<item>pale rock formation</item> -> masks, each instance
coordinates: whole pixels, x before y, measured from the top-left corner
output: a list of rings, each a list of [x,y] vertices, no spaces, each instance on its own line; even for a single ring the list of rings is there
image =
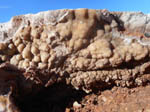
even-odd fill
[[[24,91],[30,91],[30,87],[26,85],[39,85],[45,87],[47,87],[59,82],[64,81],[69,85],[77,89],[83,90],[88,93],[92,91],[95,88],[103,88],[113,85],[124,87],[131,87],[145,84],[149,82],[150,78],[146,77],[150,72],[150,63],[149,59],[150,55],[150,40],[147,35],[150,31],[150,15],[146,15],[140,12],[110,12],[106,10],[78,9],[74,10],[64,9],[66,10],[61,10],[42,12],[35,14],[22,15],[14,17],[7,23],[0,24],[0,48],[1,70],[10,74],[6,77],[2,76],[5,74],[0,73],[0,77],[5,80],[13,81],[15,83],[20,84]],[[29,82],[17,80],[23,78],[28,79]],[[9,71],[10,71],[15,72],[13,78]],[[13,89],[19,89],[18,87]]]

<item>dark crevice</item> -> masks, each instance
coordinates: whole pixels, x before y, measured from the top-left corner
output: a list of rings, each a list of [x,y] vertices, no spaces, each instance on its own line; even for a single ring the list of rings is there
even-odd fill
[[[67,85],[64,83],[58,83],[53,85],[53,86],[46,88],[41,89],[39,92],[33,95],[30,94],[23,97],[22,100],[18,99],[15,100],[16,103],[19,108],[20,108],[21,112],[65,112],[66,108],[69,108],[70,110],[70,112],[74,112],[75,111],[71,110],[73,106],[73,103],[76,101],[80,103],[84,98],[84,97],[89,95],[91,94],[95,94],[100,95],[102,91],[109,90],[111,90],[117,85],[113,84],[109,85],[105,83],[99,82],[98,82],[93,85],[94,87],[92,93],[90,93],[88,94],[81,90],[77,90],[73,89],[71,85]],[[94,86],[96,85],[100,85],[104,86],[102,88],[96,87]],[[136,87],[132,87],[128,89],[135,88]]]
[[[24,87],[27,85],[30,84],[32,85],[33,82],[32,81],[28,81],[25,79],[24,78],[20,71],[16,71],[16,69],[9,65],[10,66],[9,68],[7,64],[7,67],[3,67],[2,71],[3,70],[12,75],[13,71],[15,73],[19,72],[16,75],[17,78],[18,76],[18,83],[15,85],[19,86],[14,89],[19,90],[17,91],[12,94],[14,96],[12,96],[15,100],[16,105],[20,108],[21,112],[65,112],[66,107],[71,108],[74,102],[76,101],[80,102],[87,94],[82,90],[76,90],[70,85],[66,84],[66,82],[64,81],[59,82],[54,84],[49,87],[43,87],[43,85],[36,85],[31,88],[31,90],[27,90],[29,89]],[[105,90],[110,90],[115,86],[116,86],[115,80],[110,80],[109,82],[105,82],[101,81],[95,82],[89,86],[92,90],[92,93],[97,94]],[[149,58],[147,57],[142,60],[135,62],[137,61],[133,60],[127,63],[122,63],[119,67],[115,68],[99,69],[99,71],[103,70],[107,70],[126,69],[133,69],[138,66],[140,66],[145,63],[148,62],[149,62]],[[65,71],[63,80],[65,80],[65,78],[69,77],[69,73],[66,72]],[[138,86],[133,83],[134,84],[127,88],[134,88]],[[145,73],[149,74],[150,72],[148,69],[150,68],[150,67],[147,67]],[[149,84],[150,81],[148,79],[143,85]],[[129,79],[133,81],[139,76],[137,76],[132,79],[133,78]],[[27,91],[29,91],[27,94],[23,94]],[[84,71],[87,72],[87,70]],[[92,71],[97,71],[95,70],[94,70]],[[56,75],[54,72],[53,75],[55,74]],[[24,86],[21,85],[26,85]],[[33,92],[32,90],[33,88]]]
[[[21,100],[16,98],[15,101],[18,107],[20,108],[21,112],[65,112],[65,109],[68,108],[72,108],[74,101],[81,102],[83,98],[91,93],[88,94],[81,90],[75,90],[71,85],[67,85],[64,81],[63,83],[61,82],[62,83],[53,84],[52,86],[45,88],[45,87],[40,90],[40,91],[35,94],[29,94],[25,96],[22,97]],[[111,89],[117,85],[115,83],[112,79],[111,83],[101,82],[96,82],[91,86],[92,90],[92,94],[99,94],[103,91],[108,90],[113,90]],[[130,88],[134,88],[137,86],[130,86],[132,87],[127,87]]]
[[[111,90],[115,85],[116,87],[115,81],[114,80],[110,80],[110,82],[108,83],[102,81],[96,82],[93,83],[90,88],[92,88],[92,92],[96,94],[100,93],[101,92],[107,90]]]
[[[38,85],[33,86],[33,91],[31,90],[29,90],[23,86],[21,85],[25,85],[32,84],[32,81],[28,81],[22,77],[24,76],[20,74],[20,75],[18,78],[18,83],[16,84],[18,87],[14,89],[19,90],[12,94],[12,97],[16,100],[14,101],[21,111],[22,112],[65,112],[65,109],[68,108],[72,108],[73,103],[76,101],[80,102],[87,94],[82,90],[76,90],[70,85],[66,84],[66,82],[64,81],[57,83],[54,84],[49,87],[45,87]],[[115,80],[110,80],[109,82],[105,82],[101,81],[95,82],[92,84],[91,84],[90,88],[92,88],[92,93],[96,94],[100,94],[101,91],[110,90],[111,90],[115,85],[116,87]],[[149,59],[145,59],[140,61],[136,64],[132,64],[135,65],[131,67],[135,68],[137,65],[139,66],[144,63],[148,61],[149,61]],[[7,71],[5,72],[11,72],[16,70],[14,70],[9,68],[5,68],[3,69]],[[65,77],[69,77],[69,73],[65,73],[64,79]],[[128,88],[134,88],[137,86],[133,85],[132,86]],[[25,91],[29,91],[28,94],[24,94]],[[123,64],[124,67],[121,68],[123,68],[127,66],[126,64]],[[129,64],[128,66],[131,64],[127,63]],[[18,95],[18,96],[16,95],[17,93]],[[130,79],[133,80],[135,79]],[[148,80],[147,82],[149,82]]]
[[[17,104],[21,111],[24,112],[65,112],[66,107],[72,107],[73,102],[76,101],[80,101],[86,94],[86,93],[80,90],[78,91],[74,89],[70,86],[65,84],[66,83],[57,83],[59,84],[54,84],[53,86],[41,89],[39,92],[33,95],[29,94],[29,95],[24,96],[22,100],[18,99],[16,99]]]
[[[75,90],[71,85],[67,85],[65,82],[61,83],[63,82],[59,83],[58,83],[46,88],[45,87],[40,90],[40,91],[35,94],[29,94],[25,96],[24,96],[20,99],[15,98],[16,105],[20,108],[21,112],[65,112],[66,107],[71,109],[73,107],[73,103],[76,101],[80,103],[84,97],[92,93],[86,93],[82,90]],[[108,84],[104,82],[97,82],[93,84],[93,87],[92,94],[100,94],[101,91],[110,90],[116,85],[114,84]],[[74,112],[73,109],[72,112]]]

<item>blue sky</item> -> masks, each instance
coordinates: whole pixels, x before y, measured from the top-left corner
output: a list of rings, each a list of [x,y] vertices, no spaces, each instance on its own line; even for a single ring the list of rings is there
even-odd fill
[[[12,16],[24,14],[31,13],[36,13],[42,11],[51,10],[68,8],[72,9],[79,8],[84,8],[101,9],[107,9],[111,11],[141,11],[145,13],[150,13],[150,0],[0,0],[0,22],[5,22],[9,21]]]

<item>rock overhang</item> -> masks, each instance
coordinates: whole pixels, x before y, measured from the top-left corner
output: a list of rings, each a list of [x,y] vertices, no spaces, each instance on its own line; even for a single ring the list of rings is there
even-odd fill
[[[32,85],[36,84],[44,87],[50,86],[56,83],[63,81],[75,88],[83,90],[88,93],[92,91],[93,88],[101,88],[105,87],[109,85],[114,85],[126,87],[138,86],[147,83],[150,79],[146,77],[149,73],[150,61],[149,62],[150,41],[149,37],[144,34],[149,33],[150,16],[139,12],[110,12],[106,10],[80,9],[72,10],[64,9],[66,10],[60,10],[43,12],[33,15],[31,14],[13,17],[10,22],[1,24],[0,27],[0,36],[1,40],[0,47],[1,69],[7,72],[7,66],[11,70],[21,71],[21,75],[27,80],[32,81],[28,84]],[[26,89],[26,84],[22,84],[22,82],[17,81],[19,83]],[[16,75],[16,79],[21,76]],[[6,79],[12,75],[4,78]],[[15,81],[13,77],[11,80]]]

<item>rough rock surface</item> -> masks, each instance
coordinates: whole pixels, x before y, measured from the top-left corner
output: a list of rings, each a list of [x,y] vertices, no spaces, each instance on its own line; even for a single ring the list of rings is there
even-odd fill
[[[72,10],[65,9],[67,10],[61,10],[42,12],[34,15],[30,14],[13,17],[9,22],[0,24],[0,78],[1,82],[0,87],[0,105],[2,109],[0,111],[8,111],[17,112],[22,111],[19,107],[17,103],[25,100],[23,97],[36,94],[44,88],[50,88],[56,84],[63,84],[67,87],[88,93],[92,93],[95,89],[100,91],[114,86],[131,88],[135,87],[148,85],[150,80],[150,63],[149,59],[150,55],[150,15],[146,15],[140,12],[110,12],[106,10],[78,9]]]

